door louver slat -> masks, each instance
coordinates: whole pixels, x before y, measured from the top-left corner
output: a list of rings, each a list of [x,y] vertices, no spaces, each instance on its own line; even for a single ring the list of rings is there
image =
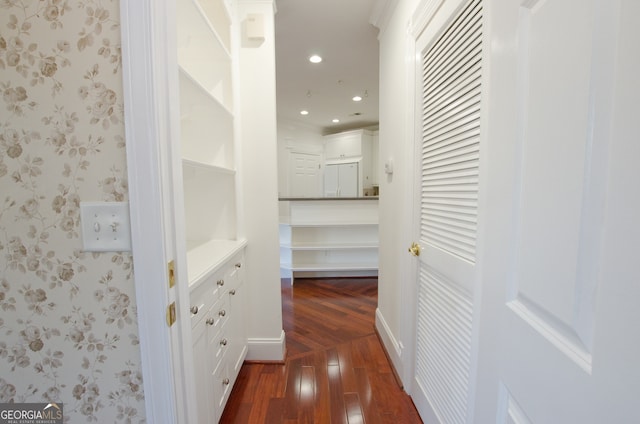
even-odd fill
[[[482,3],[478,0],[471,2],[422,58],[423,80],[422,125],[422,194],[421,239],[470,262],[475,263],[475,251],[479,154],[481,78]],[[461,226],[453,219],[446,216],[432,216],[423,207],[434,202],[447,206],[449,211],[465,216],[471,227]],[[460,199],[473,201],[460,204]]]

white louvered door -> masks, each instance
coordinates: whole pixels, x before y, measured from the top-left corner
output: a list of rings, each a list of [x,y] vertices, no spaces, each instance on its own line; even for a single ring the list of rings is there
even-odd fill
[[[418,67],[416,74],[418,91],[417,110],[416,152],[419,156],[420,191],[416,202],[420,210],[417,215],[421,253],[418,258],[416,311],[415,376],[411,394],[424,422],[465,423],[468,417],[472,368],[472,338],[474,283],[476,272],[476,245],[480,135],[480,103],[481,99],[483,10],[481,0],[467,0],[452,7],[449,1],[430,22],[443,22],[440,26],[430,25],[417,41]]]

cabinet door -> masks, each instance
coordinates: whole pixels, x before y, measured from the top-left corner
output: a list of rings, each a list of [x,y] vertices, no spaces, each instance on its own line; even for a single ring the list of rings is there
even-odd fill
[[[224,360],[219,363],[213,374],[213,395],[212,399],[214,403],[213,408],[215,409],[214,414],[215,421],[205,421],[208,422],[218,422],[222,414],[228,394],[230,393],[231,383],[229,376],[229,368]]]
[[[193,352],[195,372],[196,393],[197,415],[199,423],[207,423],[212,422],[213,412],[210,405],[211,393],[211,374],[209,370],[209,360],[207,352],[208,338],[206,319],[201,319],[193,328]],[[205,310],[200,313],[205,313]]]
[[[339,165],[339,173],[338,177],[339,181],[339,188],[338,197],[357,197],[359,190],[358,184],[359,174],[359,168],[358,163],[347,163]]]
[[[245,297],[243,284],[239,284],[229,291],[230,313],[228,324],[228,340],[229,344],[227,354],[227,360],[229,364],[232,380],[234,380],[240,370],[244,359],[247,342],[245,324],[244,312],[245,310],[244,305]]]
[[[362,155],[361,141],[362,135],[361,130],[356,132],[344,133],[327,136],[324,147],[325,159],[337,159],[351,157],[357,157]]]

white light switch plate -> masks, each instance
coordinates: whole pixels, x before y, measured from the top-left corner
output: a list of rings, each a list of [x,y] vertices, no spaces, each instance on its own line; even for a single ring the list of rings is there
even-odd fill
[[[83,247],[85,251],[107,251],[111,252],[130,251],[131,249],[130,223],[128,202],[81,202],[80,207]]]

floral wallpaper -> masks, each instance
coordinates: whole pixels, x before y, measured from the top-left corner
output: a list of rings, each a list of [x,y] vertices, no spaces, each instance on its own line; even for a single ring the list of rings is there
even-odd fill
[[[0,0],[0,402],[60,402],[64,404],[65,422],[145,422],[145,416],[131,254],[127,253],[86,253],[82,251],[79,217],[80,200],[127,201],[126,156],[124,145],[123,101],[118,0]]]

